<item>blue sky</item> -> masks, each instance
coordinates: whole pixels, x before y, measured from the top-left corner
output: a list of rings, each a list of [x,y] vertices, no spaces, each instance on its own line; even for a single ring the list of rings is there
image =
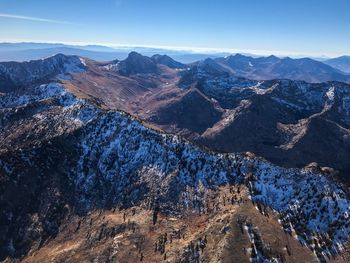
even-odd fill
[[[325,55],[332,56],[346,54],[350,54],[350,0],[205,0],[101,0],[97,1],[83,0],[30,0],[0,0],[0,41],[18,41],[55,42],[82,44],[128,45],[172,47],[180,48],[205,49],[259,53],[264,54],[277,54]]]

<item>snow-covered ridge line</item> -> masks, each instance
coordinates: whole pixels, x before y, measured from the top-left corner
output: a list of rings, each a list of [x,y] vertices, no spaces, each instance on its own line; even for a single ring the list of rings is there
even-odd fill
[[[86,69],[86,65],[85,60],[79,57],[75,56],[67,56],[62,54],[58,54],[51,57],[41,60],[34,60],[27,62],[0,62],[0,77],[7,85],[14,86],[28,85],[39,80],[46,80],[60,74],[71,73],[83,73]]]
[[[78,180],[77,185],[79,191],[90,194],[94,179],[97,175],[104,177],[109,184],[119,192],[132,183],[129,176],[135,176],[152,184],[161,184],[169,181],[170,175],[177,174],[176,183],[179,190],[189,187],[195,188],[199,197],[205,195],[198,190],[200,184],[204,188],[214,188],[223,184],[240,183],[248,176],[254,174],[250,179],[251,191],[253,200],[262,202],[281,213],[283,220],[288,220],[303,240],[310,244],[315,234],[332,237],[333,242],[327,246],[323,244],[327,249],[328,253],[338,250],[338,244],[345,244],[350,234],[350,225],[347,218],[350,213],[350,203],[347,195],[337,183],[333,182],[329,177],[315,172],[311,168],[299,169],[289,169],[278,167],[262,159],[234,154],[209,153],[183,140],[177,136],[166,134],[160,134],[144,127],[136,120],[130,120],[124,115],[117,113],[109,113],[91,124],[81,142],[82,154],[77,169]],[[97,168],[86,173],[82,170],[87,166]],[[136,190],[134,197],[136,201],[139,197]]]
[[[79,157],[74,162],[74,167],[70,167],[70,177],[75,186],[77,203],[84,209],[113,204],[128,206],[144,202],[146,198],[153,197],[163,201],[161,209],[179,210],[185,207],[191,209],[199,209],[208,189],[228,184],[239,184],[245,182],[250,188],[252,199],[257,202],[261,202],[271,207],[281,214],[281,221],[284,227],[295,230],[300,239],[316,249],[320,248],[325,253],[336,251],[346,242],[350,234],[350,202],[347,195],[338,184],[326,176],[307,168],[303,169],[288,169],[279,167],[259,158],[237,154],[224,154],[211,152],[196,146],[175,135],[160,133],[145,127],[139,120],[122,112],[101,110],[87,101],[78,99],[56,82],[34,88],[34,95],[26,94],[21,97],[13,94],[0,98],[0,106],[12,108],[20,107],[26,104],[53,98],[60,101],[59,107],[61,111],[58,117],[79,122],[80,130],[75,142]],[[185,194],[188,188],[194,189],[192,197]],[[159,195],[154,189],[163,189]]]
[[[62,84],[56,83],[50,83],[48,84],[44,84],[36,87],[31,90],[30,94],[27,93],[22,95],[21,96],[9,93],[9,94],[0,97],[0,108],[10,108],[24,106],[27,104],[54,97],[61,97],[65,96],[75,98],[73,94],[66,92]]]

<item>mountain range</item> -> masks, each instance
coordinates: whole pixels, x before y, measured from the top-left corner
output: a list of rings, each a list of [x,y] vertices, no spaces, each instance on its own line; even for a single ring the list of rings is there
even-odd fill
[[[274,56],[254,58],[236,54],[236,55],[223,58],[218,58],[214,60],[218,65],[222,67],[222,70],[226,70],[237,76],[260,80],[275,79],[282,79],[303,80],[309,82],[321,82],[335,80],[345,82],[349,82],[349,75],[341,71],[323,63],[309,58],[293,59],[288,57],[280,59]]]
[[[68,55],[74,55],[88,58],[93,60],[104,61],[110,61],[116,59],[125,59],[130,52],[135,51],[147,56],[151,56],[158,54],[165,53],[178,61],[182,63],[191,63],[209,58],[223,60],[228,57],[232,56],[232,53],[224,52],[205,52],[186,50],[171,50],[171,48],[133,47],[111,47],[100,45],[72,45],[57,43],[32,43],[28,42],[16,43],[10,43],[2,42],[0,45],[0,62],[11,61],[17,61],[19,62],[39,59],[52,56],[56,54],[61,53]],[[350,65],[349,56],[342,56],[334,58],[320,57],[321,58],[312,58],[313,61],[317,61],[330,66],[346,73],[350,73]],[[254,55],[247,53],[240,53],[243,55],[249,57],[250,61],[263,56]],[[296,63],[311,63],[311,61],[305,61],[305,58]],[[270,58],[276,57],[271,54]],[[258,59],[256,62],[259,63]]]
[[[0,62],[0,260],[6,262],[134,262],[346,262],[350,251],[348,240],[350,233],[349,161],[350,155],[350,91],[349,76],[342,71],[313,60],[270,57],[256,58],[240,55],[206,59],[190,64],[181,63],[166,55],[146,56],[132,51],[126,58],[100,62],[84,57],[60,54],[44,59],[27,62]]]

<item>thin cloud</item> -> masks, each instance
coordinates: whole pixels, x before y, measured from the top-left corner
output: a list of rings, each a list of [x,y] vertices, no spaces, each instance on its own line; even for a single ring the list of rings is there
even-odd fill
[[[13,14],[0,13],[0,18],[6,18],[15,19],[26,20],[40,22],[52,23],[61,24],[71,24],[71,23],[66,21],[56,20],[49,19],[36,17],[26,16],[19,15]]]

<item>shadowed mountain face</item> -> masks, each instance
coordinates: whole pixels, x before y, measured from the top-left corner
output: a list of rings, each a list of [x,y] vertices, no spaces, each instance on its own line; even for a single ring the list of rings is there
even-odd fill
[[[140,73],[157,73],[157,65],[151,58],[147,57],[135,52],[131,52],[125,60],[121,61],[118,65],[118,69],[121,74],[128,75]]]
[[[350,145],[349,134],[349,120],[347,113],[347,105],[341,106],[344,102],[340,104],[335,100],[349,100],[349,87],[338,83],[329,83],[328,88],[336,93],[334,101],[328,101],[327,95],[330,91],[324,89],[322,93],[322,87],[307,87],[309,94],[293,90],[297,87],[292,83],[278,83],[274,89],[262,95],[255,95],[241,105],[233,109],[224,120],[209,128],[201,137],[200,141],[209,146],[226,151],[251,151],[281,165],[290,166],[301,166],[315,161],[324,166],[334,167],[340,170],[343,178],[349,182],[349,166],[346,160],[349,156]],[[307,84],[301,83],[302,87]]]
[[[350,201],[346,187],[338,182],[337,178],[348,179],[350,111],[350,90],[348,84],[337,82],[310,84],[302,81],[282,80],[259,81],[237,77],[216,67],[215,63],[201,63],[184,67],[168,59],[150,58],[131,53],[125,61],[98,62],[86,59],[61,55],[27,64],[0,64],[4,77],[0,82],[8,87],[0,92],[0,260],[6,262],[137,262],[158,262],[162,260],[173,262],[288,262],[317,261],[343,262],[348,249]],[[302,166],[317,161],[323,168],[314,163],[304,168],[282,168],[251,153],[220,153],[198,146],[178,135],[167,134],[160,130],[181,134],[194,142],[216,149],[232,152],[251,151],[284,166]],[[338,175],[332,168],[340,170]]]
[[[127,76],[134,74],[156,73],[160,73],[159,66],[164,65],[172,69],[181,69],[185,67],[185,65],[174,60],[168,56],[164,55],[155,55],[150,58],[146,56],[142,56],[142,55],[136,52],[131,52],[125,60],[121,61],[115,61],[116,63],[115,65],[120,73]]]
[[[217,107],[203,94],[197,88],[191,88],[183,94],[181,96],[178,100],[174,99],[166,105],[158,110],[149,120],[150,121],[167,127],[172,125],[176,126],[180,130],[194,132],[200,134],[206,130],[208,126],[212,126],[221,119],[223,112],[221,108]]]
[[[281,165],[290,166],[303,166],[311,162],[317,162],[323,166],[333,167],[339,170],[343,180],[350,182],[350,167],[348,162],[350,145],[349,135],[350,121],[349,115],[350,85],[338,82],[329,82],[318,84],[311,84],[300,81],[283,80],[263,81],[254,81],[233,77],[216,76],[211,69],[207,74],[204,68],[186,73],[183,77],[186,81],[190,79],[190,83],[197,83],[197,89],[215,104],[217,108],[222,108],[224,112],[221,119],[215,124],[207,123],[207,130],[197,135],[195,140],[199,143],[221,151],[229,152],[236,151],[251,151]]]

